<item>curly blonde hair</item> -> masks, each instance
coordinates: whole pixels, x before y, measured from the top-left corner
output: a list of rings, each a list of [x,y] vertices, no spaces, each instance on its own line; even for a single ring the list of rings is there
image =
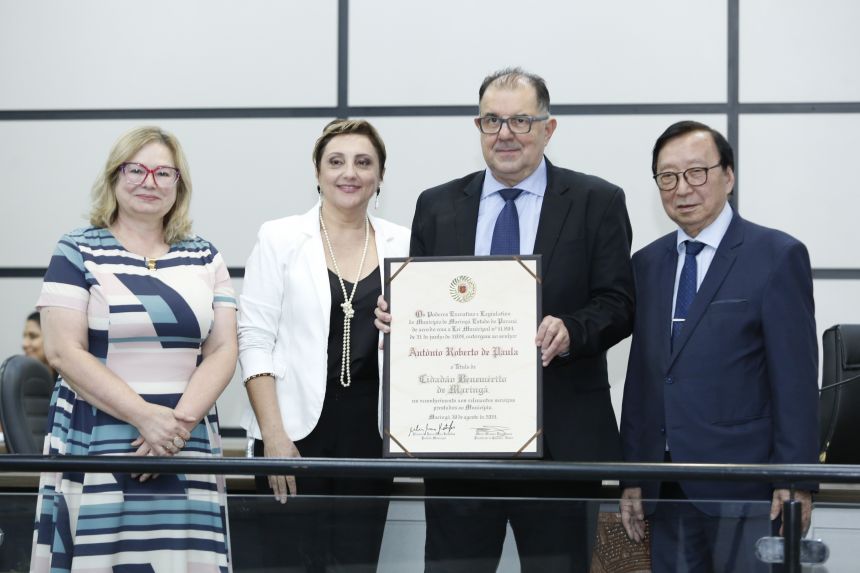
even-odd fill
[[[189,215],[192,187],[190,173],[185,155],[177,138],[172,134],[154,126],[146,126],[132,129],[121,136],[113,146],[103,169],[92,188],[92,203],[90,211],[90,224],[96,227],[107,227],[114,223],[118,215],[118,207],[115,191],[122,163],[127,162],[145,146],[154,142],[165,145],[172,153],[176,167],[181,174],[177,183],[175,203],[163,219],[163,234],[166,244],[172,244],[191,236],[192,222]]]

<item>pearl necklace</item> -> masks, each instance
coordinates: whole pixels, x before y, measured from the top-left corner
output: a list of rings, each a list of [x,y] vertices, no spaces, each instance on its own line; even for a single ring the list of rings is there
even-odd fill
[[[369,219],[365,215],[365,238],[363,251],[355,282],[353,284],[352,291],[348,296],[335,256],[330,238],[322,216],[322,210],[320,207],[319,218],[321,227],[330,256],[344,296],[344,302],[340,305],[344,314],[344,320],[343,327],[344,333],[340,382],[343,387],[349,387],[351,383],[351,376],[349,368],[351,349],[351,320],[355,314],[352,304],[365,260],[369,241]]]

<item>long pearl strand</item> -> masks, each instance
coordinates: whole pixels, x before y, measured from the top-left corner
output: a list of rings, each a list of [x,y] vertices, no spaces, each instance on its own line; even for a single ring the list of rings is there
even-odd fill
[[[363,251],[355,282],[353,283],[352,292],[348,295],[336,260],[331,241],[324,222],[321,207],[319,217],[321,227],[330,256],[344,296],[344,302],[340,305],[344,313],[344,320],[343,327],[344,333],[340,382],[343,387],[349,387],[351,383],[351,376],[349,367],[351,352],[351,320],[354,316],[355,312],[352,304],[366,257],[369,240],[369,219],[365,215],[365,238]]]

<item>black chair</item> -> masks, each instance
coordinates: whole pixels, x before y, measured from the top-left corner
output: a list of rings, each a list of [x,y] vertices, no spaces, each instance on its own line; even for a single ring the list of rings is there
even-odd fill
[[[860,324],[841,324],[827,329],[823,335],[823,362],[822,385],[820,397],[820,459],[821,463],[846,464],[860,464]]]
[[[0,368],[0,423],[2,423],[7,451],[11,453],[26,454],[37,454],[42,453],[51,396],[56,381],[46,366],[37,360],[23,355],[16,355],[5,360]]]

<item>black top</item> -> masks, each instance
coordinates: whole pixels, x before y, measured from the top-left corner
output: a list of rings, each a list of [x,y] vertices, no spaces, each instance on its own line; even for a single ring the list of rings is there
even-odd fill
[[[376,302],[382,290],[378,267],[359,282],[352,304],[355,314],[351,321],[350,371],[352,378],[352,386],[348,390],[353,390],[354,386],[372,387],[374,397],[378,391],[379,370],[378,365],[378,330],[374,325]],[[330,270],[328,271],[332,303],[330,317],[330,328],[328,342],[328,356],[327,385],[330,389],[334,384],[340,387],[340,377],[343,348],[343,323],[344,315],[341,305],[345,299],[337,275]],[[344,279],[347,294],[351,294],[353,284]]]

